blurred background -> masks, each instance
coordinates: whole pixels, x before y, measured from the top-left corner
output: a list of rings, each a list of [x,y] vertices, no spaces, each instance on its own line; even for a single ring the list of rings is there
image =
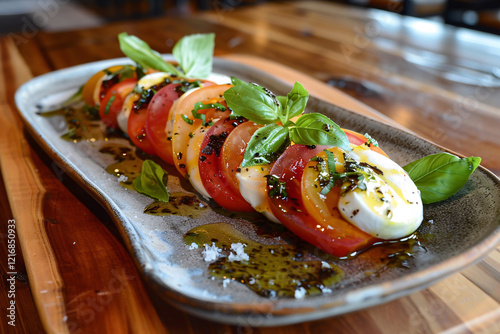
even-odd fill
[[[189,15],[198,11],[215,10],[255,5],[267,0],[114,0],[0,0],[0,34],[5,34],[22,32],[26,34],[37,31],[59,31],[93,27],[115,21],[135,19],[142,19],[150,17]],[[352,6],[375,8],[410,16],[421,17],[446,23],[451,25],[470,28],[495,34],[500,34],[500,0],[329,0]]]

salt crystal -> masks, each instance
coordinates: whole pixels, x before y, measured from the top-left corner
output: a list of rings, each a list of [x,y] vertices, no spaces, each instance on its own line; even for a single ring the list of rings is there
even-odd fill
[[[126,182],[128,179],[128,177],[123,174],[121,174],[118,178],[118,182]]]
[[[295,290],[295,294],[294,295],[296,299],[299,299],[304,298],[304,297],[306,293],[307,292],[305,288],[301,287],[299,287],[299,288]]]
[[[216,247],[214,242],[213,241],[212,246],[207,246],[209,245],[205,244],[205,248],[202,252],[204,259],[205,262],[212,262],[216,260],[219,256],[221,252],[221,249],[217,248],[217,245]]]
[[[228,259],[230,261],[247,261],[249,260],[249,256],[245,253],[244,249],[245,245],[241,243],[233,243],[231,246],[231,250],[234,251],[229,254]]]

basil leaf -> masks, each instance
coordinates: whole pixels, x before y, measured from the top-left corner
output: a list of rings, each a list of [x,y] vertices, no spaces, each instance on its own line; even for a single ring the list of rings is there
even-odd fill
[[[258,124],[268,124],[275,123],[278,119],[279,103],[275,96],[260,86],[244,82],[236,78],[232,78],[233,87],[224,92],[224,97],[229,107],[234,115],[244,117]]]
[[[421,193],[421,197],[424,204],[428,204],[444,200],[459,191],[465,184],[472,172],[479,166],[481,159],[477,157],[461,158],[448,153],[437,153],[439,154],[430,155],[415,161],[403,167],[408,173],[410,177],[414,182]]]
[[[346,135],[339,126],[326,116],[318,113],[303,114],[297,121],[294,128],[293,126],[290,130],[290,139],[297,144],[310,145],[329,145],[339,147],[347,151],[352,150]]]
[[[284,149],[290,144],[288,129],[275,124],[271,124],[257,130],[251,138],[247,146],[242,163],[242,167],[246,167],[265,164],[269,163],[277,159],[278,155],[284,151]]]
[[[149,68],[177,75],[182,77],[182,73],[171,64],[165,62],[161,57],[159,53],[151,49],[147,43],[135,36],[123,32],[118,35],[121,50],[125,55],[137,63],[143,68]]]
[[[291,91],[287,96],[286,113],[287,116],[286,121],[301,114],[304,111],[309,98],[309,93],[299,82],[295,82],[295,83]]]
[[[161,201],[168,202],[169,200],[169,196],[168,191],[165,185],[167,179],[167,175],[165,171],[157,164],[150,159],[144,161],[142,166],[142,170],[139,176],[133,180],[133,184],[136,190],[140,193]]]
[[[208,34],[195,34],[183,37],[177,42],[173,49],[173,54],[184,72],[186,77],[197,78],[205,78],[209,76],[212,71],[213,55],[214,51],[215,35],[213,32]]]

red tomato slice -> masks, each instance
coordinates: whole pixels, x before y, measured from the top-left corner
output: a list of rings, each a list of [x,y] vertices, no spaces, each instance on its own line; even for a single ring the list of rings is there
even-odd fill
[[[128,120],[127,127],[127,131],[130,138],[133,143],[140,149],[145,153],[153,155],[157,155],[146,133],[147,106],[142,106],[144,107],[138,108],[132,107]]]
[[[103,122],[107,127],[112,128],[118,128],[117,117],[118,114],[121,110],[125,99],[128,94],[132,92],[137,82],[137,79],[127,79],[111,87],[106,94],[99,108],[100,117]],[[113,99],[110,104],[110,99]]]
[[[310,166],[313,162],[308,161],[327,147],[316,146],[313,150],[303,145],[293,145],[288,148],[278,160],[271,171],[271,175],[277,176],[286,186],[288,197],[284,198],[277,196],[269,198],[269,204],[274,215],[289,229],[304,240],[333,255],[341,257],[350,254],[355,251],[372,245],[377,239],[361,231],[347,222],[332,215],[332,219],[327,219],[328,225],[323,220],[319,221],[314,218],[318,215],[311,215],[307,209],[312,203],[305,204],[302,192],[305,187],[314,187],[314,183],[317,177]],[[327,198],[325,206],[331,204],[336,200]],[[337,196],[335,190],[330,196]],[[308,188],[309,192],[314,190]],[[272,190],[268,186],[268,191]]]
[[[216,122],[205,134],[201,147],[199,162],[199,169],[200,175],[204,188],[213,199],[220,205],[226,209],[231,211],[248,212],[253,211],[252,206],[244,200],[239,191],[234,191],[229,185],[224,175],[221,170],[221,151],[226,139],[233,129],[240,124],[240,121],[225,118]]]
[[[158,156],[168,163],[173,165],[174,163],[172,152],[172,138],[168,138],[166,131],[167,122],[172,119],[171,110],[174,102],[178,100],[184,93],[178,88],[183,85],[180,83],[175,84],[170,84],[160,89],[151,100],[148,106],[146,125],[146,133],[152,146]],[[215,85],[213,82],[205,80],[199,80],[203,83],[203,87]]]
[[[146,134],[151,145],[158,156],[169,164],[174,164],[172,153],[172,143],[171,138],[168,140],[165,130],[170,111],[173,104],[183,93],[178,88],[182,84],[169,84],[158,91],[151,100],[147,109],[146,130]]]
[[[340,257],[368,247],[381,240],[362,231],[344,219],[338,209],[338,204],[340,193],[340,186],[335,186],[325,195],[320,194],[322,188],[319,181],[319,171],[317,167],[318,161],[309,161],[304,170],[301,182],[302,202],[306,210],[310,217],[305,226],[301,226],[303,230],[309,229],[310,233],[314,235],[314,242],[310,242],[329,253]],[[336,147],[329,149],[340,163],[336,170],[342,171],[344,158],[343,155],[344,151]],[[327,156],[324,152],[320,152],[317,156],[327,161]]]
[[[255,131],[262,126],[248,121],[237,126],[228,136],[224,143],[221,154],[221,171],[224,177],[233,191],[240,192],[239,185],[239,181],[237,177],[238,171],[242,162],[247,145]]]
[[[346,129],[341,129],[345,132],[350,143],[356,145],[361,145],[367,142],[368,139],[363,135],[354,131]],[[377,146],[375,146],[372,144],[370,144],[370,149],[388,157],[386,153],[381,149]]]

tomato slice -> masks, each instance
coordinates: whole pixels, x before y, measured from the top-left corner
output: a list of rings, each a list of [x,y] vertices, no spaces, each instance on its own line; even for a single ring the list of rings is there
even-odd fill
[[[362,231],[344,219],[342,217],[338,209],[338,204],[340,193],[340,186],[333,187],[325,196],[320,193],[322,189],[319,179],[320,172],[317,161],[309,161],[305,167],[301,182],[302,202],[310,218],[302,227],[302,233],[307,233],[314,236],[313,241],[307,240],[325,251],[336,256],[345,256],[354,252],[368,247],[381,240]],[[328,150],[334,154],[339,164],[336,166],[338,171],[343,171],[344,151],[335,147]],[[324,152],[320,152],[317,156],[327,161],[327,156]]]
[[[137,79],[127,79],[113,86],[112,86],[103,99],[99,109],[100,118],[107,127],[112,128],[118,128],[117,115],[121,110],[125,99],[128,94],[132,92],[137,82]]]
[[[142,106],[138,108],[135,102],[133,105],[128,119],[127,128],[127,132],[132,142],[140,149],[145,153],[153,155],[157,155],[146,133],[147,106]]]
[[[148,139],[151,145],[158,156],[169,164],[175,164],[172,155],[172,143],[171,138],[168,140],[165,130],[171,107],[174,103],[183,93],[178,88],[182,84],[169,84],[158,91],[151,100],[147,108],[146,133]]]
[[[363,144],[367,142],[368,140],[365,136],[361,134],[351,130],[345,129],[341,129],[345,132],[350,143],[358,146]],[[386,153],[380,148],[370,143],[369,148],[370,146],[370,149],[388,157]]]
[[[226,139],[233,129],[241,123],[241,121],[231,119],[227,117],[216,122],[206,133],[202,142],[199,160],[199,172],[204,187],[207,192],[219,205],[228,210],[242,212],[248,212],[253,211],[252,206],[241,196],[240,192],[232,189],[221,170],[222,148]]]
[[[172,151],[174,164],[179,172],[183,176],[187,174],[186,160],[190,137],[196,129],[202,125],[202,120],[194,118],[192,112],[196,103],[202,102],[204,104],[220,103],[225,104],[223,93],[233,85],[215,85],[201,88],[180,99],[172,111],[173,121],[167,122],[167,136],[172,136]],[[225,108],[225,111],[213,108],[209,109],[200,110],[200,113],[205,113],[205,122],[209,122],[215,118],[221,118],[229,116],[230,112],[229,108]],[[171,126],[171,132],[169,129]]]
[[[118,66],[113,66],[98,72],[91,77],[84,85],[82,91],[82,97],[85,103],[90,106],[99,106],[102,100],[105,96],[107,92],[111,87],[120,82],[120,75],[115,76],[112,80],[104,80],[108,77],[108,73],[111,73],[122,70],[125,66],[129,66],[131,69],[135,69],[129,65],[116,65]],[[134,75],[135,78],[135,72]]]
[[[224,143],[221,153],[221,172],[233,191],[240,192],[239,185],[239,181],[237,177],[238,171],[242,162],[247,145],[255,131],[262,126],[249,121],[239,125],[231,131]]]
[[[287,193],[288,197],[276,196],[269,197],[269,202],[272,212],[278,219],[282,223],[295,234],[304,240],[335,256],[344,256],[351,253],[358,244],[351,245],[340,239],[334,240],[329,233],[330,229],[316,221],[307,211],[302,198],[302,182],[304,171],[311,158],[328,147],[322,146],[317,146],[291,145],[277,161],[271,171],[271,175],[278,177],[280,181],[285,183]],[[272,190],[268,185],[268,192]]]

